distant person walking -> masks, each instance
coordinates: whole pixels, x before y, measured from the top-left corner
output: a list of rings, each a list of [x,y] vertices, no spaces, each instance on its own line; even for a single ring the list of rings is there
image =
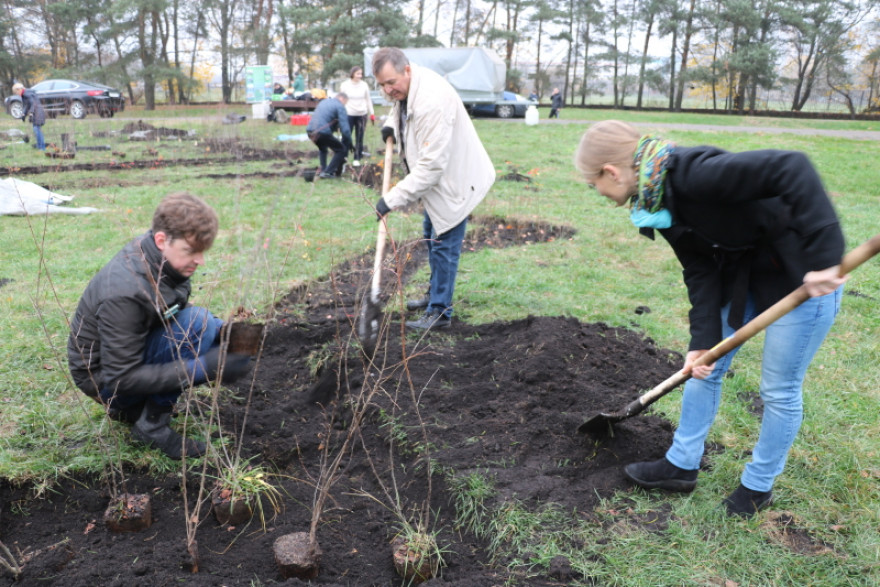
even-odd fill
[[[45,150],[45,141],[42,128],[46,120],[46,114],[36,93],[31,89],[26,89],[20,82],[13,85],[13,93],[21,97],[22,101],[22,115],[21,120],[24,121],[29,118],[32,126],[36,141],[34,148],[43,151]]]
[[[561,110],[563,106],[563,99],[561,94],[558,88],[554,88],[551,94],[551,110],[548,118],[559,118],[559,110]]]
[[[373,106],[368,84],[363,81],[363,68],[355,65],[350,71],[350,78],[340,85],[340,92],[347,94],[348,100],[345,106],[351,128],[354,135],[354,159],[357,164],[365,154],[363,144],[365,129],[368,116],[371,121],[375,121]]]

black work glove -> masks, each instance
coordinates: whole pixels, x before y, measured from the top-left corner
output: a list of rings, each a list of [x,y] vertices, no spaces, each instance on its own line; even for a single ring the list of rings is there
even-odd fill
[[[391,211],[384,199],[384,197],[380,197],[376,204],[376,210],[378,218],[376,219],[380,220]]]
[[[252,363],[250,356],[236,353],[227,353],[225,364],[220,380],[222,384],[229,384],[242,378],[250,372]]]
[[[198,385],[217,379],[220,366],[220,345],[211,348],[208,352],[201,355],[197,358],[189,361],[192,369],[193,384]],[[224,384],[234,382],[246,374],[250,369],[250,356],[234,353],[227,353],[220,380]]]
[[[396,143],[396,138],[394,134],[394,129],[389,126],[383,126],[381,130],[382,142],[387,144],[387,139],[390,137],[393,143]]]

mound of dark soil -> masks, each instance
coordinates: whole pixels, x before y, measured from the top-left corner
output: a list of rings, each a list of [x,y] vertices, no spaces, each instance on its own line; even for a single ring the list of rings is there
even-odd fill
[[[351,448],[342,461],[317,530],[323,555],[316,585],[401,585],[393,570],[390,544],[399,526],[389,494],[398,496],[400,508],[407,517],[428,505],[448,565],[431,585],[484,586],[504,584],[509,577],[503,567],[493,564],[482,540],[453,524],[456,514],[450,485],[477,473],[495,485],[486,507],[514,500],[534,507],[550,502],[588,515],[601,497],[626,486],[620,470],[623,463],[662,455],[671,438],[671,425],[657,416],[641,416],[618,424],[613,438],[595,439],[577,435],[576,428],[591,413],[618,409],[675,371],[681,359],[631,331],[559,317],[528,317],[521,320],[475,325],[456,320],[450,329],[422,337],[400,337],[400,317],[389,310],[375,364],[368,364],[350,339],[351,327],[372,261],[369,257],[348,262],[326,278],[294,291],[279,307],[278,319],[268,331],[253,382],[225,396],[221,415],[226,431],[242,432],[243,453],[280,473],[274,480],[282,491],[284,508],[261,532],[257,521],[241,528],[220,527],[204,508],[197,538],[201,561],[200,573],[192,574],[187,550],[180,476],[152,478],[137,471],[127,471],[128,491],[152,494],[153,525],[138,533],[112,534],[99,522],[109,500],[99,481],[82,479],[63,481],[41,500],[28,499],[28,488],[0,487],[3,508],[0,539],[27,560],[21,585],[197,585],[301,584],[295,579],[283,581],[273,560],[272,544],[281,535],[308,530],[319,468],[349,437]],[[487,239],[514,243],[513,234],[540,235],[543,242],[571,235],[560,228],[493,219],[472,231],[468,249],[487,246]],[[403,278],[411,272],[422,247],[407,242],[389,264],[389,274]],[[530,577],[522,585],[560,585],[562,560],[543,577]],[[199,486],[193,476],[185,489],[192,500]],[[362,399],[370,399],[361,413],[356,409]],[[363,414],[359,426],[351,414]]]

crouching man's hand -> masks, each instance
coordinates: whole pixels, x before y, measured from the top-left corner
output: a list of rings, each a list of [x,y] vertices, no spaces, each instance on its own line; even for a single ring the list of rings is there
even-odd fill
[[[206,353],[190,361],[193,368],[193,384],[197,385],[216,380],[223,384],[228,384],[236,381],[246,375],[251,370],[251,356],[234,353],[227,353],[221,369],[220,358],[220,346],[214,346]]]

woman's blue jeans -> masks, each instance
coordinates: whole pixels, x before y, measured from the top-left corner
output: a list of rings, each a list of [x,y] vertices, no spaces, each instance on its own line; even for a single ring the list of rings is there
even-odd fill
[[[427,310],[429,314],[440,313],[449,318],[452,314],[452,302],[454,289],[464,236],[466,232],[467,219],[441,235],[436,234],[429,216],[425,212],[423,222],[423,234],[427,246],[430,271],[429,305]]]
[[[42,130],[42,125],[33,124],[32,126],[35,137],[36,143],[36,148],[39,150],[45,150],[45,141],[44,136]]]
[[[157,328],[148,334],[144,354],[144,364],[170,363],[180,359],[192,359],[208,351],[218,340],[223,321],[215,317],[206,308],[190,305],[176,314],[168,323],[167,327]],[[119,395],[113,397],[110,389],[103,389],[100,396],[105,403],[110,402],[110,407],[122,410],[144,402],[148,399],[160,406],[173,406],[183,390],[159,394],[141,395]]]
[[[772,324],[767,328],[763,350],[760,396],[765,404],[759,437],[740,480],[745,487],[757,491],[770,491],[776,478],[783,470],[789,450],[798,432],[803,416],[802,385],[808,366],[832,326],[840,306],[843,291],[842,287],[830,294],[810,299]],[[667,460],[684,470],[698,470],[709,430],[716,416],[721,398],[722,379],[739,347],[717,361],[712,374],[704,380],[690,379],[684,387],[681,416],[672,444],[666,455]],[[721,310],[724,337],[730,336],[735,331],[727,323],[729,308],[729,304]],[[744,319],[749,320],[756,315],[753,302],[749,298]]]

